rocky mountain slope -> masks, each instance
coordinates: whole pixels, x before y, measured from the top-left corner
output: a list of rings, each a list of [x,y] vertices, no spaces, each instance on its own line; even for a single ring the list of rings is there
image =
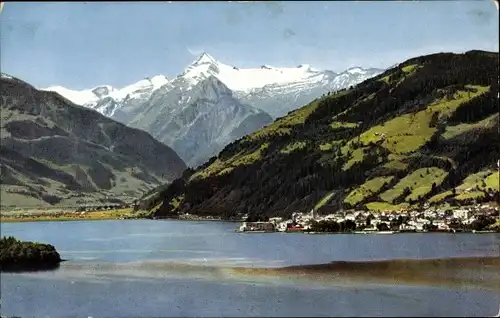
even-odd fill
[[[233,92],[214,76],[210,76],[193,84],[183,78],[177,78],[163,88],[154,92],[142,109],[128,124],[129,126],[143,129],[151,133],[154,137],[175,149],[180,156],[185,159],[189,166],[197,166],[219,152],[226,145],[234,140],[261,128],[273,120],[269,115],[255,108],[242,104],[233,97]]]
[[[110,197],[116,202],[131,201],[139,195],[158,185],[171,181],[180,175],[187,166],[174,151],[145,132],[125,126],[95,111],[75,104],[54,92],[40,91],[18,79],[2,73],[1,82],[1,139],[0,152],[1,174],[1,205],[22,207],[54,204],[61,205],[74,205],[87,203],[108,202]]]
[[[295,211],[309,211],[314,208],[320,213],[326,213],[340,209],[361,208],[373,210],[398,209],[405,206],[416,206],[428,204],[463,204],[499,199],[499,177],[495,166],[500,155],[498,105],[498,53],[471,51],[464,54],[441,53],[413,58],[355,86],[317,99],[269,125],[226,146],[223,151],[195,170],[189,169],[169,186],[152,193],[141,201],[141,209],[153,209],[155,216],[176,215],[180,213],[221,216],[227,218],[239,215],[268,216],[275,215],[288,216]]]
[[[382,72],[382,70],[353,68],[339,74],[329,71],[319,71],[307,65],[300,65],[295,68],[278,68],[266,65],[253,69],[242,69],[222,63],[204,52],[178,76],[170,81],[163,75],[145,79],[121,89],[116,89],[106,85],[84,91],[74,91],[61,87],[50,87],[45,90],[55,91],[76,103],[94,109],[111,118],[133,127],[148,131],[156,138],[170,146],[191,166],[196,166],[220,151],[226,145],[237,138],[261,128],[272,121],[271,116],[278,117],[329,91],[348,87]]]

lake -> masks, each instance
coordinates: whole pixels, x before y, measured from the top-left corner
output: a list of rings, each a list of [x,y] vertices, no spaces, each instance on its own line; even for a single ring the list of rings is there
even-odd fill
[[[14,236],[19,239],[53,244],[66,261],[56,271],[29,273],[1,273],[2,315],[29,317],[75,317],[232,316],[493,316],[498,312],[500,301],[500,290],[462,285],[437,285],[364,283],[358,279],[326,281],[304,277],[278,277],[238,274],[225,268],[274,268],[292,265],[320,264],[335,261],[364,261],[409,258],[431,258],[485,256],[500,256],[500,234],[437,234],[353,235],[345,234],[315,235],[276,233],[234,233],[239,224],[209,221],[143,220],[116,220],[110,221],[33,222],[1,224],[1,234]],[[499,279],[494,275],[483,279]]]

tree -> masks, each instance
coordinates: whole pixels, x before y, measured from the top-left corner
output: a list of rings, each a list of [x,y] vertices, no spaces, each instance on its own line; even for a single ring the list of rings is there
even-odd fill
[[[489,217],[482,215],[479,216],[479,217],[470,224],[470,228],[477,231],[481,231],[484,230],[491,225],[495,224],[495,220],[496,221],[493,217]]]
[[[350,220],[346,220],[345,223],[344,227],[344,231],[354,231],[356,228],[356,223],[354,221]]]
[[[436,224],[435,226],[432,221],[430,223],[426,224],[423,225],[423,229],[428,231],[430,230],[434,230],[438,228]]]
[[[381,222],[377,224],[377,229],[380,231],[388,231],[389,229],[389,228],[388,224],[384,222]]]
[[[433,193],[437,192],[437,186],[435,182],[433,182],[431,188],[431,193]]]
[[[463,227],[462,223],[458,220],[455,219],[451,221],[448,225],[450,229],[455,229],[455,230],[459,229]]]
[[[429,127],[436,127],[437,124],[439,119],[439,112],[435,111],[432,115],[431,119],[429,123]]]
[[[411,189],[409,187],[405,187],[401,196],[404,198],[411,194]]]
[[[369,227],[371,226],[371,221],[372,221],[374,217],[373,214],[370,213],[367,217],[366,222],[366,226]]]

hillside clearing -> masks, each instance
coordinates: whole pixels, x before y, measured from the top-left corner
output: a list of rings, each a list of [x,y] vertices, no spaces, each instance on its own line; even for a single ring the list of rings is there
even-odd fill
[[[352,190],[344,200],[344,202],[350,204],[352,207],[361,202],[366,198],[379,192],[380,189],[387,183],[391,182],[394,177],[390,176],[388,177],[378,177],[367,181],[362,185],[358,188]]]
[[[300,141],[290,144],[289,144],[281,149],[280,152],[284,154],[288,154],[294,151],[302,149],[306,146],[306,142]]]
[[[465,133],[469,132],[475,129],[481,129],[493,127],[497,123],[499,114],[495,114],[475,123],[465,123],[453,126],[448,126],[445,131],[441,136],[446,139],[450,139],[459,135]]]
[[[423,168],[416,170],[409,175],[400,180],[392,189],[388,190],[380,195],[381,199],[387,202],[391,202],[398,197],[402,195],[405,188],[409,188],[410,192],[405,198],[405,201],[416,200],[421,196],[423,196],[430,192],[433,184],[440,185],[448,173],[441,169],[434,167],[430,167],[428,168]]]
[[[366,204],[368,210],[373,211],[379,212],[388,211],[398,211],[404,208],[408,208],[409,206],[410,205],[404,203],[402,204],[396,205],[385,202],[371,202]]]
[[[262,152],[269,147],[269,143],[263,143],[254,151],[250,153],[245,153],[242,151],[225,161],[218,158],[210,165],[204,169],[191,176],[190,180],[193,180],[197,178],[206,178],[210,176],[219,174],[219,175],[230,172],[235,168],[241,165],[248,165],[254,163],[262,158]]]
[[[424,110],[416,113],[403,115],[388,121],[381,125],[376,126],[361,134],[358,140],[364,145],[381,142],[381,145],[393,153],[398,154],[403,154],[415,151],[422,147],[433,135],[437,131],[437,127],[430,127],[434,112],[438,114],[438,119],[446,118],[450,115],[463,103],[488,91],[489,87],[475,86],[469,86],[469,88],[476,89],[476,92],[457,91],[452,99],[443,98],[435,101]],[[351,145],[355,140],[350,140]]]

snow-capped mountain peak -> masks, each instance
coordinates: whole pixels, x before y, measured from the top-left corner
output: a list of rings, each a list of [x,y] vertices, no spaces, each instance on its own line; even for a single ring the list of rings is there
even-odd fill
[[[365,69],[356,66],[339,73],[328,70],[319,70],[314,68],[309,64],[301,64],[294,67],[279,67],[266,64],[252,68],[241,68],[221,62],[208,53],[203,51],[180,75],[171,81],[162,75],[147,78],[119,89],[106,85],[87,90],[75,91],[59,86],[45,89],[55,91],[77,104],[84,105],[97,110],[106,115],[111,116],[126,103],[129,105],[146,102],[158,88],[164,87],[168,90],[174,89],[179,92],[179,101],[188,101],[191,90],[211,77],[215,78],[222,83],[238,98],[248,104],[261,109],[275,117],[281,116],[290,110],[329,91],[333,91],[354,85],[370,77],[380,74],[384,70],[372,69]],[[275,98],[283,99],[278,102]]]
[[[189,65],[179,77],[189,81],[191,85],[195,85],[210,76],[216,77],[233,91],[248,92],[270,85],[284,85],[292,83],[301,82],[305,80],[315,82],[321,81],[323,76],[323,72],[313,68],[308,64],[302,64],[296,67],[277,67],[265,64],[254,68],[241,68],[222,63],[204,51],[194,62]]]
[[[168,78],[166,76],[162,75],[157,75],[147,79],[152,83],[153,87],[154,91],[155,90],[161,87],[169,82]]]
[[[180,77],[185,80],[189,81],[193,86],[201,81],[211,76],[217,76],[220,72],[219,65],[220,67],[221,63],[214,59],[212,56],[205,52],[204,52],[196,58],[196,60],[191,63],[178,78]]]
[[[205,52],[202,52],[198,57],[191,65],[194,66],[205,64],[216,64],[218,63],[216,59],[214,58],[209,54]]]
[[[72,102],[79,105],[86,105],[90,104],[95,103],[100,99],[99,94],[102,91],[100,86],[91,89],[81,90],[73,90],[60,86],[54,86],[46,88],[41,90],[56,92]]]
[[[348,69],[347,68],[346,72],[352,74],[356,74],[363,73],[366,71],[360,67],[352,67]]]
[[[190,166],[201,163],[222,149],[224,145],[269,123],[274,118],[282,116],[324,94],[358,84],[370,77],[380,74],[383,70],[354,67],[339,73],[328,70],[317,70],[309,64],[301,64],[294,67],[283,67],[259,63],[250,68],[240,68],[235,65],[223,63],[204,51],[176,77],[170,81],[163,75],[145,78],[137,82],[119,89],[104,85],[85,90],[77,91],[58,86],[45,89],[57,92],[73,102],[93,109],[105,115],[132,127],[146,130],[159,140],[174,148]]]
[[[99,86],[91,90],[91,92],[97,96],[99,98],[101,98],[110,94],[115,90],[110,86],[108,85],[102,85],[104,86]]]
[[[127,86],[109,95],[114,99],[118,101],[128,98],[145,97],[144,95],[149,96],[155,91],[169,82],[165,76],[161,75],[159,75],[149,78],[149,77],[135,83]]]
[[[168,83],[169,81],[166,76],[160,75],[146,78],[135,83],[124,87],[120,89],[113,88],[112,86],[106,85],[102,85],[91,89],[79,90],[73,90],[60,86],[53,86],[41,90],[56,92],[76,104],[94,108],[99,101],[105,98],[110,98],[117,102],[127,99],[134,98],[147,98],[156,90]]]

